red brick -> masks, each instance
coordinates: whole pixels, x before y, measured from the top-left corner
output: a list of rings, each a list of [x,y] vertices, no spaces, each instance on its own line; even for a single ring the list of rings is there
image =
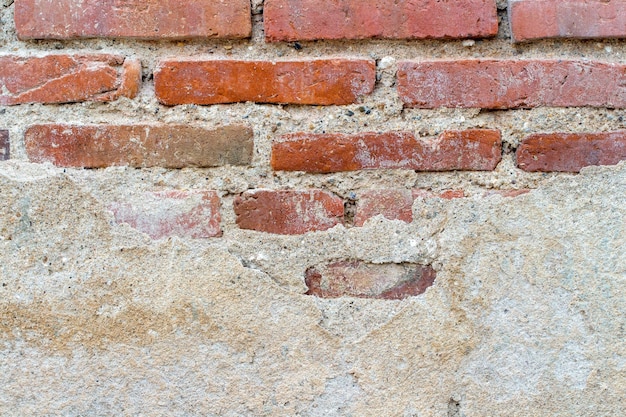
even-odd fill
[[[513,41],[520,41],[545,38],[626,38],[626,2],[622,1],[594,0],[509,0],[509,12]]]
[[[412,208],[414,201],[418,198],[440,198],[449,200],[457,198],[463,198],[465,193],[461,190],[448,190],[441,192],[435,193],[431,191],[419,189],[410,190],[406,189],[382,189],[380,190],[370,190],[359,194],[356,206],[356,213],[354,219],[354,226],[361,227],[370,218],[380,215],[390,220],[400,220],[409,223],[413,222],[413,215]]]
[[[579,172],[581,168],[594,165],[614,165],[626,159],[626,130],[606,133],[584,133],[580,134],[574,133],[570,134],[564,133],[540,134],[532,135],[523,140],[517,151],[517,166],[526,171],[538,171]]]
[[[245,102],[326,105],[355,103],[359,96],[371,93],[375,82],[375,62],[371,60],[331,59],[318,59],[314,60],[272,62],[268,61],[245,61],[223,60],[199,61],[171,60],[161,62],[154,74],[156,94],[160,102],[167,105],[188,104],[200,104],[205,105],[225,103]]]
[[[44,57],[0,56],[0,105],[15,105],[27,103],[64,103],[88,101],[112,101],[122,96],[134,98],[138,92],[141,81],[141,65],[137,60],[115,55],[49,55]]]
[[[321,231],[329,229],[343,222],[344,210],[344,204],[342,199],[327,192],[319,190],[299,191],[286,191],[257,190],[244,193],[235,199],[234,208],[239,228],[271,233],[290,235],[302,234],[312,231]]]
[[[10,159],[10,149],[9,132],[5,130],[0,130],[0,161],[6,160]]]
[[[222,235],[220,227],[220,199],[216,191],[164,191],[145,193],[138,199],[131,201],[113,203],[109,208],[113,213],[117,223],[125,223],[155,239],[174,236],[185,238],[201,238],[218,237]]]
[[[242,38],[249,37],[251,33],[251,13],[249,0],[230,0],[226,1],[204,0],[105,0],[15,0],[15,22],[18,38],[23,39],[50,39],[109,38],[168,39],[214,38]]]
[[[575,61],[509,60],[457,60],[455,61],[403,62],[398,63],[398,91],[403,102],[409,107],[422,108],[450,107],[498,109],[521,108],[530,108],[543,106],[564,107],[574,107],[578,106],[620,108],[626,107],[626,66],[618,64]]]
[[[370,264],[359,261],[342,261],[319,267],[310,268],[306,271],[305,280],[308,290],[306,294],[326,298],[353,297],[398,300],[424,293],[435,282],[436,274],[432,267],[413,264]]]
[[[399,39],[452,38],[485,37],[496,36],[498,29],[496,4],[495,0],[470,0],[442,2],[438,0],[376,0],[372,1],[352,0],[264,0],[264,16],[266,39],[270,41],[283,41],[329,39],[361,39],[376,38]]]
[[[378,133],[370,132],[352,135],[335,133],[325,134],[301,133],[289,134],[282,137],[281,141],[273,143],[272,148],[271,165],[274,170],[299,171],[323,173],[360,170],[365,169],[408,169],[422,171],[481,170],[493,170],[501,159],[501,139],[499,131],[474,129],[463,131],[448,131],[435,138],[422,139],[409,132],[396,132]]]
[[[76,126],[52,124],[31,126],[25,133],[25,145],[28,156],[32,162],[51,162],[57,166],[72,167],[101,168],[111,166],[183,168],[188,167],[209,167],[229,164],[234,165],[245,165],[250,163],[253,150],[253,133],[250,128],[242,125],[234,125],[210,129],[185,125],[102,125]]]

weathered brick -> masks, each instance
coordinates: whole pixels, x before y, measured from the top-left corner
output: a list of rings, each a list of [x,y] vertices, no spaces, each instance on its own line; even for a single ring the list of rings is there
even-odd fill
[[[614,165],[626,159],[626,131],[602,133],[561,133],[539,134],[532,135],[523,140],[517,151],[517,166],[526,171],[538,171],[579,172],[581,168],[594,165]]]
[[[360,39],[375,38],[398,39],[451,38],[488,37],[497,35],[498,27],[496,4],[495,0],[470,0],[442,2],[438,0],[423,0],[418,2],[411,0],[378,0],[372,1],[350,0],[266,0],[264,6],[265,38],[270,41],[283,41],[329,39]]]
[[[353,297],[398,300],[424,293],[435,281],[436,273],[432,267],[413,264],[370,264],[359,261],[342,261],[319,267],[310,268],[306,271],[305,280],[308,290],[306,294],[326,298]]]
[[[380,133],[368,132],[354,135],[334,133],[326,134],[298,133],[286,135],[272,145],[271,165],[274,170],[299,171],[323,173],[369,169],[409,169],[423,171],[480,170],[493,170],[501,160],[501,137],[499,131],[474,129],[462,131],[446,131],[438,137],[425,139],[416,137],[411,132],[394,132]]]
[[[455,60],[449,61],[411,62],[407,61],[398,63],[398,91],[403,102],[409,107],[422,108],[450,107],[498,109],[521,108],[530,108],[543,106],[566,107],[597,107],[626,108],[626,66],[619,64],[575,61],[523,60]]]
[[[418,198],[438,198],[450,200],[457,198],[463,198],[465,193],[461,190],[448,190],[436,193],[428,190],[418,189],[411,190],[405,189],[381,189],[365,191],[359,194],[356,205],[356,210],[354,218],[354,225],[358,227],[363,226],[366,221],[371,218],[380,215],[390,220],[400,220],[409,223],[413,221],[413,215],[412,208],[414,201]]]
[[[316,59],[299,61],[245,61],[223,60],[200,61],[196,60],[167,60],[160,63],[154,74],[156,94],[160,102],[167,105],[188,104],[200,104],[205,105],[225,103],[244,102],[325,105],[354,103],[359,96],[371,93],[375,82],[375,62],[371,60],[343,59]]]
[[[15,22],[18,38],[23,39],[47,39],[110,38],[167,39],[215,38],[242,38],[249,37],[251,33],[251,12],[249,0],[216,1],[212,0],[144,0],[140,1],[98,0],[15,0]]]
[[[9,132],[5,130],[0,130],[0,161],[6,160],[10,159],[10,147]]]
[[[15,105],[27,103],[65,103],[87,101],[112,101],[122,96],[135,98],[141,83],[141,64],[137,60],[115,55],[49,55],[44,57],[0,56],[0,105]]]
[[[51,162],[57,166],[72,167],[101,168],[111,166],[183,168],[188,167],[209,167],[229,164],[234,165],[245,165],[250,163],[253,150],[253,132],[249,127],[241,125],[226,126],[212,129],[183,125],[99,125],[77,126],[52,124],[31,126],[25,133],[25,145],[28,156],[32,162]]]
[[[140,198],[130,201],[115,202],[108,207],[113,213],[117,223],[125,223],[155,239],[174,236],[185,238],[201,238],[218,237],[222,235],[220,227],[220,198],[216,191],[170,191],[144,193]]]
[[[312,231],[320,231],[329,229],[343,222],[344,204],[342,199],[327,192],[319,190],[297,191],[289,191],[255,190],[246,192],[236,198],[234,204],[234,208],[238,224],[240,228],[272,233],[289,235],[302,234]]]
[[[499,195],[505,198],[514,198],[528,193],[532,190],[528,189],[499,189],[495,190],[490,190],[484,193],[482,197],[488,197],[496,195]]]
[[[522,41],[545,38],[626,38],[626,3],[622,0],[615,1],[599,0],[509,0],[509,14],[513,41]]]

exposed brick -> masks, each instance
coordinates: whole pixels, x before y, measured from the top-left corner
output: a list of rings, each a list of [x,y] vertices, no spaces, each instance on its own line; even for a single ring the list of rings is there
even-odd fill
[[[183,168],[188,167],[209,167],[229,164],[234,165],[245,165],[250,163],[253,150],[253,133],[250,128],[242,125],[234,125],[210,129],[184,125],[101,125],[75,126],[52,124],[31,126],[25,133],[25,145],[28,156],[32,162],[51,162],[57,166],[72,167],[101,168],[111,166]]]
[[[205,105],[225,103],[244,102],[327,105],[337,105],[354,103],[359,96],[371,93],[375,82],[375,64],[374,60],[330,59],[318,59],[298,61],[245,61],[223,60],[199,61],[171,60],[161,62],[154,74],[156,94],[160,102],[167,105],[188,104],[201,104]]]
[[[6,160],[10,159],[10,147],[9,132],[5,130],[0,130],[0,161]]]
[[[310,268],[306,271],[305,280],[308,290],[306,294],[326,298],[350,297],[398,300],[424,293],[435,281],[436,273],[432,267],[413,264],[370,264],[358,261],[342,261],[319,267]]]
[[[15,0],[15,22],[18,38],[23,39],[69,39],[102,37],[107,38],[172,39],[207,38],[242,38],[249,37],[251,33],[251,13],[249,0],[230,0],[226,1],[204,0],[143,0],[139,1],[99,0]]]
[[[500,190],[490,190],[484,193],[482,197],[489,197],[495,195],[499,195],[505,198],[512,198],[520,196],[528,193],[532,190],[528,189],[502,189]]]
[[[626,131],[603,133],[564,133],[538,134],[532,135],[523,140],[517,151],[517,166],[526,171],[540,171],[579,172],[581,168],[594,165],[614,165],[626,159]]]
[[[620,108],[626,107],[626,65],[595,62],[524,60],[456,60],[450,61],[412,62],[406,61],[398,63],[398,91],[403,102],[409,107],[424,108],[452,107],[498,109],[521,108],[530,108],[542,106],[567,107],[578,106]]]
[[[257,190],[245,192],[235,199],[234,206],[238,224],[240,228],[272,233],[289,235],[302,234],[312,231],[320,231],[329,229],[343,222],[344,204],[342,199],[327,192],[319,190],[299,191],[284,191]]]
[[[264,6],[265,38],[270,41],[283,41],[329,39],[356,39],[377,38],[400,39],[449,38],[488,37],[497,35],[498,27],[496,4],[495,0],[470,0],[442,2],[438,0],[377,0],[371,1],[351,0],[266,0]]]
[[[216,191],[164,191],[145,193],[137,200],[122,202],[116,202],[109,206],[117,223],[125,223],[155,239],[174,236],[189,238],[202,238],[217,237],[222,235],[220,227],[220,198]]]
[[[513,41],[522,41],[545,38],[626,38],[626,3],[622,0],[615,1],[601,0],[509,0],[509,12]]]
[[[123,96],[131,98],[135,97],[139,89],[141,81],[141,64],[137,60],[115,55],[50,55],[43,57],[0,56],[0,105],[14,105],[28,103],[65,103],[87,101],[111,101]]]
[[[409,223],[413,221],[413,215],[412,208],[414,201],[418,198],[440,198],[449,200],[457,198],[463,198],[465,193],[461,190],[449,190],[436,193],[428,190],[416,189],[412,190],[404,189],[382,189],[366,191],[358,195],[354,220],[354,225],[360,227],[370,218],[380,215],[390,220],[400,220]]]
[[[380,133],[370,132],[352,135],[335,133],[325,134],[301,133],[289,134],[282,137],[281,141],[273,143],[272,148],[271,165],[274,170],[299,171],[323,173],[360,170],[365,169],[409,169],[423,171],[480,170],[493,170],[501,160],[501,137],[499,131],[474,129],[462,131],[446,131],[437,137],[425,139],[416,137],[411,132],[394,132]]]

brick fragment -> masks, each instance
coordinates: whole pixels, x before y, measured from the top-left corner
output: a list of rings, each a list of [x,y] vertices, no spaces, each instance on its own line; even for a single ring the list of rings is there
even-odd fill
[[[184,125],[101,125],[77,126],[55,124],[31,126],[25,133],[25,147],[31,162],[51,162],[57,166],[72,167],[99,168],[113,166],[183,168],[188,167],[208,167],[224,165],[245,165],[250,163],[253,151],[253,132],[248,126],[234,125],[210,129]]]
[[[65,39],[98,38],[175,39],[210,38],[245,38],[251,36],[251,6],[249,0],[231,0],[225,1],[203,0],[144,0],[140,1],[98,0],[15,0],[15,23],[18,37],[23,40],[28,39]]]
[[[491,109],[530,108],[543,106],[564,107],[593,107],[626,108],[626,66],[620,64],[574,61],[524,60],[456,60],[450,61],[412,62],[406,61],[398,63],[398,91],[403,102],[409,107],[432,109],[442,107],[480,108]]]
[[[381,133],[369,132],[353,135],[334,133],[325,134],[297,133],[286,135],[272,145],[271,165],[274,170],[297,171],[324,173],[360,170],[365,169],[408,169],[422,171],[493,170],[501,160],[501,136],[498,131],[492,130],[473,129],[462,131],[446,131],[436,138],[419,139],[409,132],[391,132]]]
[[[9,132],[6,130],[0,130],[0,161],[2,161],[10,159],[10,147]]]
[[[392,220],[400,220],[410,224],[413,220],[413,213],[412,208],[414,201],[418,198],[439,198],[448,200],[465,197],[463,190],[448,190],[441,192],[433,192],[428,190],[418,189],[411,190],[405,189],[381,189],[379,190],[371,190],[360,193],[356,204],[356,211],[354,219],[354,225],[360,227],[364,225],[367,220],[376,216],[381,215],[387,219]]]
[[[49,55],[44,57],[0,56],[0,105],[15,105],[27,103],[64,103],[88,101],[111,101],[123,96],[131,98],[135,98],[141,83],[141,64],[137,60],[115,55]]]
[[[236,221],[240,228],[285,235],[303,234],[312,231],[323,231],[343,223],[344,209],[343,199],[322,190],[296,191],[288,191],[256,190],[246,192],[236,198],[234,204],[234,208],[236,216]]]
[[[539,134],[532,135],[523,140],[517,151],[517,166],[526,171],[561,172],[579,172],[583,167],[597,165],[614,165],[626,159],[626,131],[618,131],[603,133],[561,133]]]
[[[532,190],[528,189],[502,189],[498,190],[490,190],[484,193],[482,197],[488,197],[496,195],[499,195],[505,198],[514,198],[528,193]]]
[[[203,238],[218,237],[222,235],[220,227],[220,198],[216,191],[170,191],[144,193],[141,198],[131,201],[115,202],[108,207],[113,213],[117,223],[125,223],[155,239],[176,236],[183,238]]]
[[[509,0],[509,14],[513,41],[517,42],[545,38],[580,38],[584,39],[599,38],[626,38],[626,3],[622,0],[615,1],[599,0]]]
[[[398,39],[455,38],[475,38],[495,36],[498,30],[496,2],[492,0],[470,0],[442,2],[438,0],[424,0],[417,2],[409,0],[378,0],[365,2],[360,0],[266,0],[264,4],[264,18],[266,38],[269,41],[283,41],[333,39],[368,39],[375,38]]]
[[[156,94],[160,102],[166,105],[191,104],[207,105],[224,103],[247,102],[322,105],[338,105],[354,103],[361,96],[372,92],[375,81],[375,62],[371,60],[343,59],[316,59],[299,61],[249,61],[219,60],[203,61],[167,60],[160,63],[154,74]]]
[[[342,261],[319,267],[309,268],[305,274],[305,283],[308,288],[307,295],[312,295],[323,298],[355,297],[394,300],[398,300],[424,293],[434,282],[436,278],[436,273],[432,267],[413,264],[371,264],[359,261]]]

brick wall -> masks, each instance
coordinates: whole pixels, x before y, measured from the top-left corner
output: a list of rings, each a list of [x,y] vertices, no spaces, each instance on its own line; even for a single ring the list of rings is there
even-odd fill
[[[202,176],[224,167],[242,184],[235,188],[195,185],[192,192],[152,183],[145,191],[149,197],[107,202],[117,222],[126,223],[156,239],[171,236],[207,239],[224,238],[223,231],[238,228],[273,234],[302,234],[336,227],[361,227],[375,215],[411,223],[415,199],[481,196],[493,191],[513,197],[538,184],[536,173],[576,173],[586,166],[616,164],[626,158],[626,134],[617,111],[626,107],[626,67],[601,42],[626,36],[626,6],[613,2],[561,1],[514,0],[508,3],[485,0],[455,2],[267,0],[263,2],[161,1],[131,2],[118,7],[95,1],[58,1],[18,0],[5,7],[3,29],[7,34],[0,59],[0,102],[3,110],[0,155],[64,168],[101,170],[117,166],[171,170],[202,169]],[[564,122],[583,109],[586,117],[619,117],[619,123],[572,124]],[[587,39],[580,50],[603,48],[590,55],[565,44],[536,41],[542,39]],[[359,188],[336,187],[338,173],[362,175]],[[391,172],[414,172],[419,180],[399,185]],[[556,113],[556,119],[545,128],[532,117],[546,118]],[[522,126],[515,118],[531,116]],[[366,181],[379,174],[385,181]],[[20,120],[12,127],[12,116]]]

